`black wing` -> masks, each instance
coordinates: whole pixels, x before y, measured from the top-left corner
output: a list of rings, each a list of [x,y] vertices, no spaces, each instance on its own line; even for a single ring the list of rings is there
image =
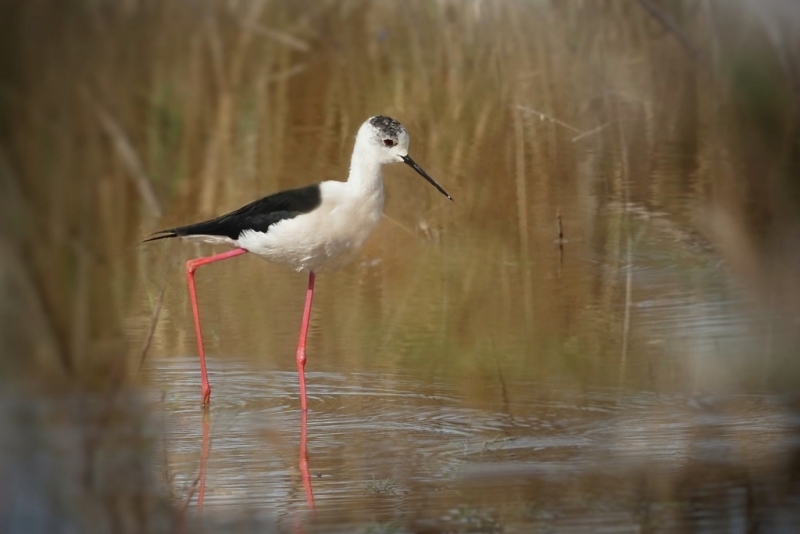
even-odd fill
[[[160,231],[153,234],[143,241],[147,242],[160,239],[185,236],[202,235],[227,237],[236,240],[244,230],[253,230],[266,233],[270,226],[282,220],[289,219],[311,211],[319,206],[321,202],[321,195],[319,183],[305,187],[282,191],[253,202],[225,215],[207,221]]]

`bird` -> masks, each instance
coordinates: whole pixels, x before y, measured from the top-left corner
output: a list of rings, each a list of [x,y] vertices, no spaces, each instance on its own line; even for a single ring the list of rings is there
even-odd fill
[[[383,165],[399,162],[407,164],[452,202],[452,197],[409,156],[409,134],[401,123],[390,117],[378,115],[368,118],[357,131],[347,182],[329,180],[298,188],[281,191],[254,201],[234,211],[206,221],[162,230],[149,235],[143,242],[172,238],[190,239],[231,247],[228,251],[209,256],[192,259],[186,262],[186,275],[194,321],[201,372],[202,406],[209,406],[211,393],[206,364],[195,286],[195,272],[201,266],[242,255],[249,252],[270,262],[286,266],[296,271],[308,273],[308,283],[296,357],[299,379],[301,408],[304,413],[307,409],[305,375],[306,345],[316,274],[322,269],[335,269],[353,260],[374,229],[382,215],[384,204]]]

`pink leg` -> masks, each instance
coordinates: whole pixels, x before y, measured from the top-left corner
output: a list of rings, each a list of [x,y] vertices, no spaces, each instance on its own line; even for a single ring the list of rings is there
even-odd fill
[[[307,408],[306,390],[305,383],[304,369],[306,361],[305,349],[309,323],[313,296],[315,277],[314,273],[310,271],[309,276],[308,286],[303,316],[299,341],[296,358],[299,376],[300,391],[301,397],[301,408],[304,412]]]
[[[199,258],[187,261],[186,266],[186,273],[193,313],[200,361],[202,382],[202,405],[205,406],[210,403],[211,388],[208,380],[202,337],[196,294],[194,279],[194,274],[197,268],[203,265],[237,256],[247,252],[245,249],[237,248],[230,251],[212,256]]]

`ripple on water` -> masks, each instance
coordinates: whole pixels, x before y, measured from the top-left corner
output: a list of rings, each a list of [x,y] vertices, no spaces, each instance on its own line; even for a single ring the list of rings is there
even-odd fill
[[[549,509],[581,497],[580,480],[591,480],[592,499],[607,499],[604,521],[619,525],[615,509],[644,478],[660,477],[679,488],[689,484],[689,495],[703,495],[715,483],[736,492],[743,471],[766,478],[796,446],[797,423],[776,397],[742,396],[716,398],[623,391],[611,388],[576,391],[545,384],[529,384],[527,388],[542,394],[504,409],[470,404],[471,399],[451,383],[421,384],[419,377],[385,374],[308,372],[311,396],[308,417],[308,451],[317,508],[322,516],[338,522],[344,509],[366,521],[376,516],[453,507],[464,501],[486,502],[506,508],[516,502],[508,521],[530,521],[530,510],[542,505],[544,490]],[[209,509],[252,508],[279,519],[308,511],[297,464],[300,429],[296,373],[292,371],[259,371],[250,365],[229,360],[210,368],[216,392],[211,410],[210,449],[206,478],[206,505]],[[154,402],[163,390],[169,467],[176,475],[172,487],[186,489],[197,476],[203,421],[196,403],[199,398],[198,374],[194,357],[156,361]],[[697,484],[685,474],[698,468]],[[472,492],[500,486],[504,491]]]

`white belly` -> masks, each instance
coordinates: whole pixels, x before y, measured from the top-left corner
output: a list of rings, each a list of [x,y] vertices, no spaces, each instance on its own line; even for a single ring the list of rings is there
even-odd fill
[[[316,271],[337,268],[352,261],[381,218],[383,206],[382,188],[369,196],[355,196],[346,191],[339,191],[336,187],[341,183],[333,182],[323,193],[323,203],[312,212],[279,222],[271,226],[267,232],[244,231],[236,242],[237,245],[271,262],[281,264],[298,271]]]

